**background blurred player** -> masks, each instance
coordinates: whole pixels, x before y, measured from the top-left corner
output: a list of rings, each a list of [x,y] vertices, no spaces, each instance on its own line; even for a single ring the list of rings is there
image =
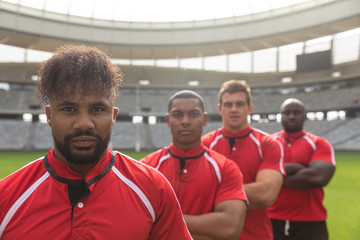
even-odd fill
[[[240,171],[234,162],[214,151],[208,149],[201,144],[201,136],[203,128],[207,122],[207,114],[204,110],[204,102],[201,96],[192,91],[185,90],[175,93],[170,99],[168,105],[168,113],[166,116],[167,123],[170,128],[172,136],[172,142],[169,146],[147,156],[141,161],[154,167],[163,173],[170,182],[174,189],[181,205],[185,220],[190,231],[194,239],[237,239],[241,232],[243,225],[246,212],[246,205],[247,199],[243,191],[242,176]]]
[[[280,110],[283,130],[274,134],[277,140],[283,145],[285,163],[286,175],[283,186],[275,203],[270,209],[269,214],[272,220],[275,240],[328,240],[328,233],[325,220],[327,215],[326,210],[323,204],[324,194],[323,187],[327,185],[333,176],[335,169],[335,160],[333,148],[328,141],[303,130],[303,125],[306,118],[305,106],[300,100],[291,98],[284,101]]]
[[[249,86],[242,82],[235,80],[231,80],[223,83],[219,93],[218,111],[222,117],[223,127],[205,135],[202,139],[204,145],[220,153],[236,162],[243,174],[245,191],[249,200],[249,207],[246,216],[244,227],[241,235],[239,239],[244,240],[272,240],[273,237],[271,223],[267,213],[266,208],[272,205],[282,185],[284,171],[282,151],[280,144],[269,136],[269,135],[251,127],[248,123],[248,116],[252,113],[253,106],[251,103],[251,94]]]

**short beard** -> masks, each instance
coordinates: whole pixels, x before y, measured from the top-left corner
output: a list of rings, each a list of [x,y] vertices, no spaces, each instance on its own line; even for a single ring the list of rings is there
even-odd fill
[[[302,131],[302,127],[284,127],[285,132],[289,133],[293,133]]]
[[[68,135],[64,138],[63,142],[59,141],[53,134],[54,143],[56,147],[69,163],[78,164],[90,164],[97,163],[105,152],[107,148],[110,139],[110,135],[106,136],[104,139],[99,135],[90,131],[79,131]],[[92,136],[97,139],[97,143],[94,149],[91,152],[91,148],[83,147],[85,148],[76,148],[79,150],[84,150],[84,151],[88,150],[89,152],[82,154],[78,154],[71,151],[70,146],[70,139],[78,136]]]

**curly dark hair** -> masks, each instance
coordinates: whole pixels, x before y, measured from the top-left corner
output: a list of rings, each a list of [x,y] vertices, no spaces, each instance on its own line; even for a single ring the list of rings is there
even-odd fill
[[[71,87],[71,92],[74,93],[77,86],[80,86],[80,92],[83,96],[90,88],[96,87],[99,94],[117,95],[120,86],[123,80],[123,74],[118,66],[112,63],[107,55],[103,52],[96,48],[82,45],[65,45],[58,48],[54,55],[49,59],[41,63],[38,72],[39,79],[37,82],[37,94],[47,105],[53,98],[57,99],[62,97],[64,93],[64,89],[67,85]]]

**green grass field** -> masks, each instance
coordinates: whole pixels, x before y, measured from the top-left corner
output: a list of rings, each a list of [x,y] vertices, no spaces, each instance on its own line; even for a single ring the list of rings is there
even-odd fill
[[[331,240],[360,240],[360,206],[359,202],[360,196],[360,175],[358,172],[360,169],[360,153],[336,153],[337,168],[334,177],[330,183],[325,189],[325,204],[328,211],[328,218],[327,222]],[[4,178],[4,177],[23,166],[29,162],[43,156],[46,152],[0,152],[0,179]],[[137,153],[133,151],[121,151],[121,152],[138,160],[150,153],[152,151],[144,151]]]

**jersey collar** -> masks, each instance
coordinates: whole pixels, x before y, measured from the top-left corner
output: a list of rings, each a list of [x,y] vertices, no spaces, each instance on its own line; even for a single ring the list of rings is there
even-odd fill
[[[80,175],[72,170],[69,166],[58,159],[54,155],[54,148],[47,153],[44,159],[44,163],[46,168],[50,174],[58,180],[63,179],[74,180],[78,180],[83,178]],[[110,170],[114,163],[115,157],[110,149],[108,148],[105,154],[99,161],[96,166],[87,173],[85,180],[85,182],[89,182],[96,181],[100,176],[100,178],[104,175]]]
[[[247,136],[251,133],[252,129],[250,125],[248,127],[242,130],[241,130],[235,134],[230,131],[225,129],[224,126],[222,126],[221,131],[222,135],[227,138],[243,138]]]
[[[186,151],[181,150],[177,148],[171,143],[169,147],[168,146],[168,151],[170,151],[172,155],[174,155],[178,156],[182,158],[192,159],[193,158],[197,158],[203,154],[206,150],[206,148],[201,144],[200,146],[190,149]]]
[[[305,135],[305,130],[302,130],[297,132],[289,133],[285,132],[285,130],[281,130],[281,136],[287,139],[295,139],[300,138]]]

